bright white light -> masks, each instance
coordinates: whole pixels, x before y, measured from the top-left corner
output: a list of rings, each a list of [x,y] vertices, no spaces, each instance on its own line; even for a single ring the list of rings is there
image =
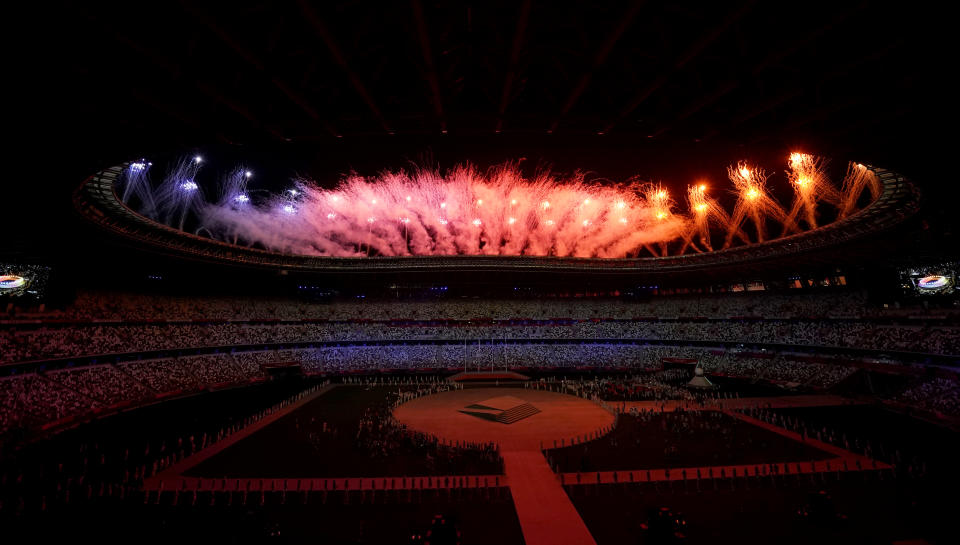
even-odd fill
[[[336,214],[331,212],[327,214],[327,218],[332,220],[333,219],[336,217]]]
[[[400,221],[405,224],[407,224],[410,222],[410,218],[404,217],[406,218],[401,218]]]
[[[371,204],[375,205],[377,204],[377,200],[375,199],[374,198],[371,202]]]
[[[480,226],[482,223],[480,219],[479,218],[473,220],[472,223],[474,226]]]
[[[447,203],[443,202],[441,203],[440,204],[440,208],[442,209],[446,208],[446,204]]]
[[[201,156],[200,155],[196,155],[194,159],[195,163],[201,163],[203,160]]]
[[[514,200],[511,200],[511,205],[515,205],[517,204],[517,200],[516,199],[512,199]]]
[[[589,198],[584,200],[584,204],[590,204],[590,200]]]
[[[626,203],[622,201],[618,201],[616,205],[618,209],[622,209],[625,208],[626,204]]]
[[[590,225],[590,221],[588,220],[583,220],[582,224],[585,228],[586,227]]]
[[[369,217],[368,219],[367,217],[367,222],[371,224],[375,222],[376,221],[374,217]]]
[[[514,224],[516,221],[517,220],[513,217],[510,217],[508,220],[508,224]]]
[[[479,206],[483,204],[483,200],[482,199],[478,199],[477,204]]]
[[[248,171],[245,172],[245,176],[246,178],[250,178],[252,176],[252,172],[248,170]]]
[[[409,202],[411,201],[411,196],[406,196],[406,201]]]
[[[190,180],[182,183],[180,187],[183,191],[192,192],[198,189],[198,185],[194,181]]]
[[[293,205],[287,204],[282,207],[283,212],[284,212],[288,214],[292,214],[296,213],[296,209]]]
[[[542,207],[545,209],[549,208],[550,207],[550,203],[547,201],[543,201],[542,203]]]
[[[623,217],[622,216],[619,220],[620,223],[626,224],[627,222],[627,218]]]
[[[246,203],[250,201],[249,197],[245,194],[240,194],[234,197],[234,201],[240,203]]]
[[[442,225],[447,225],[448,223],[449,222],[445,219],[440,219],[439,222]]]
[[[141,162],[137,162],[130,165],[130,169],[133,171],[141,171],[145,169],[146,165]]]
[[[552,220],[548,220],[544,223],[546,223],[546,225],[550,226],[554,225],[554,221]]]
[[[295,196],[299,194],[298,190],[295,189],[291,189],[287,191],[293,196]]]

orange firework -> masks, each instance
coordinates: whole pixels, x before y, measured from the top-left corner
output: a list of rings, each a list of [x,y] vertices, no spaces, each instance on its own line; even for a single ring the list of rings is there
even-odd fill
[[[865,189],[869,191],[871,200],[875,200],[879,197],[880,189],[880,183],[874,172],[861,163],[850,162],[848,166],[847,172],[842,184],[842,196],[839,208],[839,218],[845,217],[852,213]]]
[[[711,234],[711,224],[725,228],[729,225],[730,218],[720,205],[707,195],[708,186],[701,182],[688,187],[687,195],[689,209],[693,219],[689,229],[683,237],[683,243],[679,253],[683,254],[687,248],[691,247],[698,251],[712,251]],[[702,250],[693,240],[695,236],[702,247]]]
[[[652,222],[659,223],[670,220],[673,215],[671,210],[674,203],[670,198],[669,193],[661,184],[646,184],[643,189],[644,199],[649,203],[652,215]],[[655,255],[663,256],[667,255],[667,241],[663,241],[658,244],[661,251],[657,252],[648,245],[648,250]]]
[[[650,184],[644,187],[644,196],[646,200],[650,205],[655,220],[664,220],[669,218],[672,214],[671,210],[673,203],[670,198],[668,191],[660,184]]]
[[[766,238],[766,218],[770,217],[786,226],[792,223],[785,211],[772,197],[767,194],[765,185],[768,176],[764,170],[756,166],[752,166],[744,162],[740,162],[736,165],[728,166],[728,176],[735,187],[738,198],[729,225],[723,248],[729,247],[734,236],[739,236],[747,243],[751,243],[741,229],[743,223],[749,214],[754,225],[758,242],[763,242]]]
[[[791,225],[784,225],[784,234],[791,230],[799,230],[798,219],[802,211],[806,225],[813,229],[817,228],[817,203],[822,200],[837,205],[840,199],[837,191],[829,181],[825,171],[827,161],[823,158],[809,154],[794,152],[789,156],[787,176],[796,196],[793,206],[788,214]]]

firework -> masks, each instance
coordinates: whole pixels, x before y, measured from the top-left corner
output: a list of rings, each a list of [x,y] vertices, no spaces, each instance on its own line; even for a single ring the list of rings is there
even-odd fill
[[[692,219],[688,232],[684,235],[679,254],[683,254],[689,246],[698,251],[712,251],[711,226],[726,230],[730,223],[730,217],[722,207],[713,199],[708,196],[708,187],[706,183],[701,182],[688,187],[687,195],[689,208]]]
[[[664,188],[662,184],[647,184],[644,188],[643,195],[652,208],[653,217],[658,222],[668,221],[673,217],[672,208],[674,203],[671,199],[668,191]],[[659,251],[649,244],[644,246],[654,255],[665,256],[668,252],[667,247],[668,241],[661,241],[656,244]]]
[[[201,168],[202,159],[199,155],[191,159],[182,159],[175,163],[157,190],[155,199],[156,213],[165,220],[168,225],[177,225],[179,229],[183,230],[188,214],[199,214],[204,205],[203,193],[195,179]]]
[[[151,162],[142,159],[138,161],[131,162],[123,172],[121,180],[122,193],[121,199],[125,204],[129,204],[132,197],[136,197],[139,200],[141,213],[148,216],[152,216],[156,214],[156,206],[151,188],[149,176],[149,171],[152,166]]]
[[[762,168],[744,162],[740,162],[735,165],[728,166],[728,177],[734,185],[738,198],[728,226],[727,233],[723,247],[727,249],[731,244],[734,236],[739,236],[746,244],[751,242],[742,229],[742,225],[748,216],[753,223],[756,235],[756,242],[764,242],[766,238],[766,223],[768,218],[778,221],[787,228],[792,223],[784,209],[766,192],[766,183],[768,176]]]
[[[835,206],[839,203],[840,195],[830,183],[826,173],[826,159],[808,154],[796,152],[789,155],[787,177],[795,195],[793,206],[788,214],[789,221],[784,226],[784,234],[791,230],[799,231],[799,217],[801,213],[807,226],[812,229],[817,228],[817,206],[819,201],[827,201]]]
[[[370,179],[358,176],[347,177],[335,189],[323,189],[308,180],[297,180],[292,191],[262,206],[238,206],[225,194],[218,203],[207,206],[201,213],[202,222],[212,232],[228,233],[248,243],[296,254],[343,256],[372,255],[394,256],[417,255],[520,255],[596,257],[621,257],[658,243],[665,246],[685,230],[686,219],[672,214],[670,199],[662,187],[650,194],[649,188],[633,184],[606,186],[589,183],[579,174],[562,180],[545,172],[526,180],[513,164],[482,173],[471,167],[456,168],[444,175],[435,172],[389,173]]]
[[[705,182],[687,187],[688,211],[680,213],[664,185],[631,181],[620,184],[593,184],[580,173],[562,177],[543,171],[527,179],[513,163],[483,171],[464,165],[443,173],[426,169],[385,173],[371,177],[347,175],[334,188],[325,188],[309,179],[295,179],[287,189],[275,195],[248,190],[254,172],[239,166],[222,177],[216,199],[208,203],[196,178],[204,162],[200,156],[180,159],[154,190],[145,174],[150,164],[144,161],[129,164],[121,180],[124,202],[136,196],[144,214],[183,230],[189,216],[198,233],[229,243],[260,247],[289,254],[338,257],[459,255],[554,256],[617,258],[644,255],[662,256],[714,251],[713,236],[723,234],[723,247],[766,241],[769,222],[780,223],[783,235],[817,227],[820,206],[832,206],[840,219],[854,211],[864,191],[877,198],[881,182],[864,166],[851,163],[841,191],[833,187],[825,174],[825,161],[809,154],[791,154],[786,178],[795,195],[789,213],[767,192],[768,174],[759,166],[742,162],[727,168],[737,199],[731,214],[709,195]]]
[[[869,169],[864,165],[860,163],[849,162],[847,170],[843,183],[839,208],[839,218],[845,217],[852,213],[865,189],[869,191],[871,201],[878,199],[880,192],[880,183],[873,171]]]

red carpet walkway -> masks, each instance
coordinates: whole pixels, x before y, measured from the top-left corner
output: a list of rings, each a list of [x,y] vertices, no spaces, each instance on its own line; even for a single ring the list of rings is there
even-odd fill
[[[151,479],[144,484],[144,489],[150,491],[174,490],[239,492],[280,491],[292,492],[299,491],[326,491],[411,490],[447,489],[466,488],[486,488],[504,486],[508,484],[506,477],[495,475],[467,476],[462,475],[454,476],[333,478],[201,478],[176,476]]]
[[[807,438],[806,442],[838,457],[827,461],[707,467],[667,470],[663,469],[611,472],[555,475],[537,447],[560,437],[573,437],[609,425],[610,414],[585,400],[564,395],[525,390],[510,390],[510,395],[522,395],[544,412],[510,426],[465,417],[458,409],[496,392],[488,391],[458,391],[435,395],[402,405],[397,413],[419,416],[418,424],[410,427],[450,440],[495,441],[501,444],[506,476],[396,477],[320,479],[220,479],[183,477],[181,473],[325,393],[321,390],[284,408],[169,468],[144,482],[144,488],[150,491],[168,490],[257,492],[262,491],[403,490],[423,489],[509,487],[527,545],[595,545],[595,541],[561,485],[625,482],[691,480],[700,479],[839,471],[886,469],[887,465],[831,445]],[[798,434],[737,413],[730,409],[754,406],[808,406],[845,404],[850,401],[826,395],[721,400],[712,406],[700,407],[684,402],[609,402],[617,409],[675,410],[679,405],[689,409],[723,410],[732,416],[799,441],[804,441]],[[588,408],[597,414],[587,419]]]
[[[510,489],[526,545],[595,545],[595,541],[540,451],[503,451],[506,475],[510,483]]]
[[[836,455],[841,461],[845,459],[850,467],[854,467],[859,462],[861,466],[866,467],[869,465],[878,469],[884,469],[889,468],[889,465],[871,459],[863,455],[852,452],[840,447],[808,437],[805,440],[799,433],[791,431],[743,414],[735,411],[723,411],[728,415],[759,427],[781,435],[796,441],[806,443],[813,446],[818,449]]]
[[[809,437],[805,439],[797,433],[748,416],[735,411],[725,410],[728,415],[799,442],[803,442],[823,451],[834,454],[836,458],[820,461],[718,466],[711,466],[665,469],[608,471],[583,473],[570,472],[561,474],[561,481],[564,485],[607,483],[672,481],[738,477],[795,474],[807,474],[820,472],[882,470],[891,468],[888,464]]]
[[[192,455],[187,457],[165,469],[144,482],[144,489],[155,489],[160,480],[178,477],[185,471],[228,448],[237,442],[249,436],[326,393],[337,385],[328,385],[264,417],[258,421],[241,429],[234,433]]]
[[[840,471],[877,470],[890,468],[887,464],[870,462],[858,468],[841,458],[812,462],[794,462],[784,463],[696,467],[665,469],[606,471],[581,473],[569,473],[560,474],[563,485],[590,484],[600,484],[676,481],[690,481],[715,479],[753,477],[760,476],[805,474]]]

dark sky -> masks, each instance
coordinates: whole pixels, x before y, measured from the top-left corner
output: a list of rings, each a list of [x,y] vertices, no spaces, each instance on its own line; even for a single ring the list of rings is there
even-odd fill
[[[938,230],[953,230],[956,186],[940,142],[950,141],[952,102],[943,99],[949,34],[941,32],[942,18],[932,11],[880,2],[783,4],[779,3],[615,2],[577,6],[544,2],[447,3],[414,1],[386,3],[239,2],[215,13],[186,2],[110,7],[58,1],[20,17],[8,50],[7,86],[15,92],[6,104],[13,169],[2,194],[3,234],[0,256],[71,263],[100,240],[74,218],[69,195],[84,178],[103,167],[141,156],[162,158],[199,151],[210,158],[212,170],[244,161],[263,179],[279,184],[296,171],[328,182],[351,170],[368,174],[418,163],[449,167],[466,160],[482,167],[521,158],[526,169],[548,166],[562,172],[582,170],[619,181],[634,175],[661,181],[678,191],[698,177],[722,182],[725,165],[741,158],[758,161],[769,170],[782,172],[787,152],[798,149],[832,157],[836,166],[852,159],[897,169],[917,181],[930,197],[927,211]]]

